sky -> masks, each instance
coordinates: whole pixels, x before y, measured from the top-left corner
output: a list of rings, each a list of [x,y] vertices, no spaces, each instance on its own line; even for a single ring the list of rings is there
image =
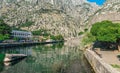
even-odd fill
[[[107,1],[105,0],[86,0],[89,2],[95,3],[100,6],[101,6]]]

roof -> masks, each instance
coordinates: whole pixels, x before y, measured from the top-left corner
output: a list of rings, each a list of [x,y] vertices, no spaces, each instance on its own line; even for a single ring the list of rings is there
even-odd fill
[[[32,34],[30,31],[22,31],[16,30],[12,30],[12,34],[14,32],[18,33],[22,33],[29,34],[27,33]]]

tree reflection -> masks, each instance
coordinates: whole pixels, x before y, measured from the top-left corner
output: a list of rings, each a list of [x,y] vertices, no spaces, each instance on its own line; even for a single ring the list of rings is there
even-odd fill
[[[4,68],[4,66],[3,62],[0,62],[0,72],[2,72]]]
[[[25,59],[26,63],[34,63],[36,59],[36,58],[32,56],[28,56],[26,60]]]
[[[5,54],[0,54],[0,72],[3,71],[4,66],[3,62],[5,57]]]

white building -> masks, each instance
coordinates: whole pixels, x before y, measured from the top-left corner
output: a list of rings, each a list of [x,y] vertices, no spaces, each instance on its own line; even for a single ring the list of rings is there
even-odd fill
[[[24,31],[12,30],[12,37],[16,37],[22,39],[31,39],[32,37],[32,33],[27,31]]]

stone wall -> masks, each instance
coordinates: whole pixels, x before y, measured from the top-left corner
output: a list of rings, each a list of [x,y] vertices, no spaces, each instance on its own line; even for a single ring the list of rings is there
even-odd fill
[[[94,24],[94,23],[103,21],[104,20],[108,20],[114,22],[120,22],[120,12],[117,12],[113,13],[106,13],[98,15],[95,15],[91,21],[90,20],[91,23],[89,24]]]
[[[113,67],[103,61],[97,54],[96,56],[96,53],[91,50],[87,49],[84,54],[85,54],[85,58],[86,57],[88,61],[91,65],[95,72],[96,73],[120,73],[120,72],[119,72],[113,68],[111,68]]]

